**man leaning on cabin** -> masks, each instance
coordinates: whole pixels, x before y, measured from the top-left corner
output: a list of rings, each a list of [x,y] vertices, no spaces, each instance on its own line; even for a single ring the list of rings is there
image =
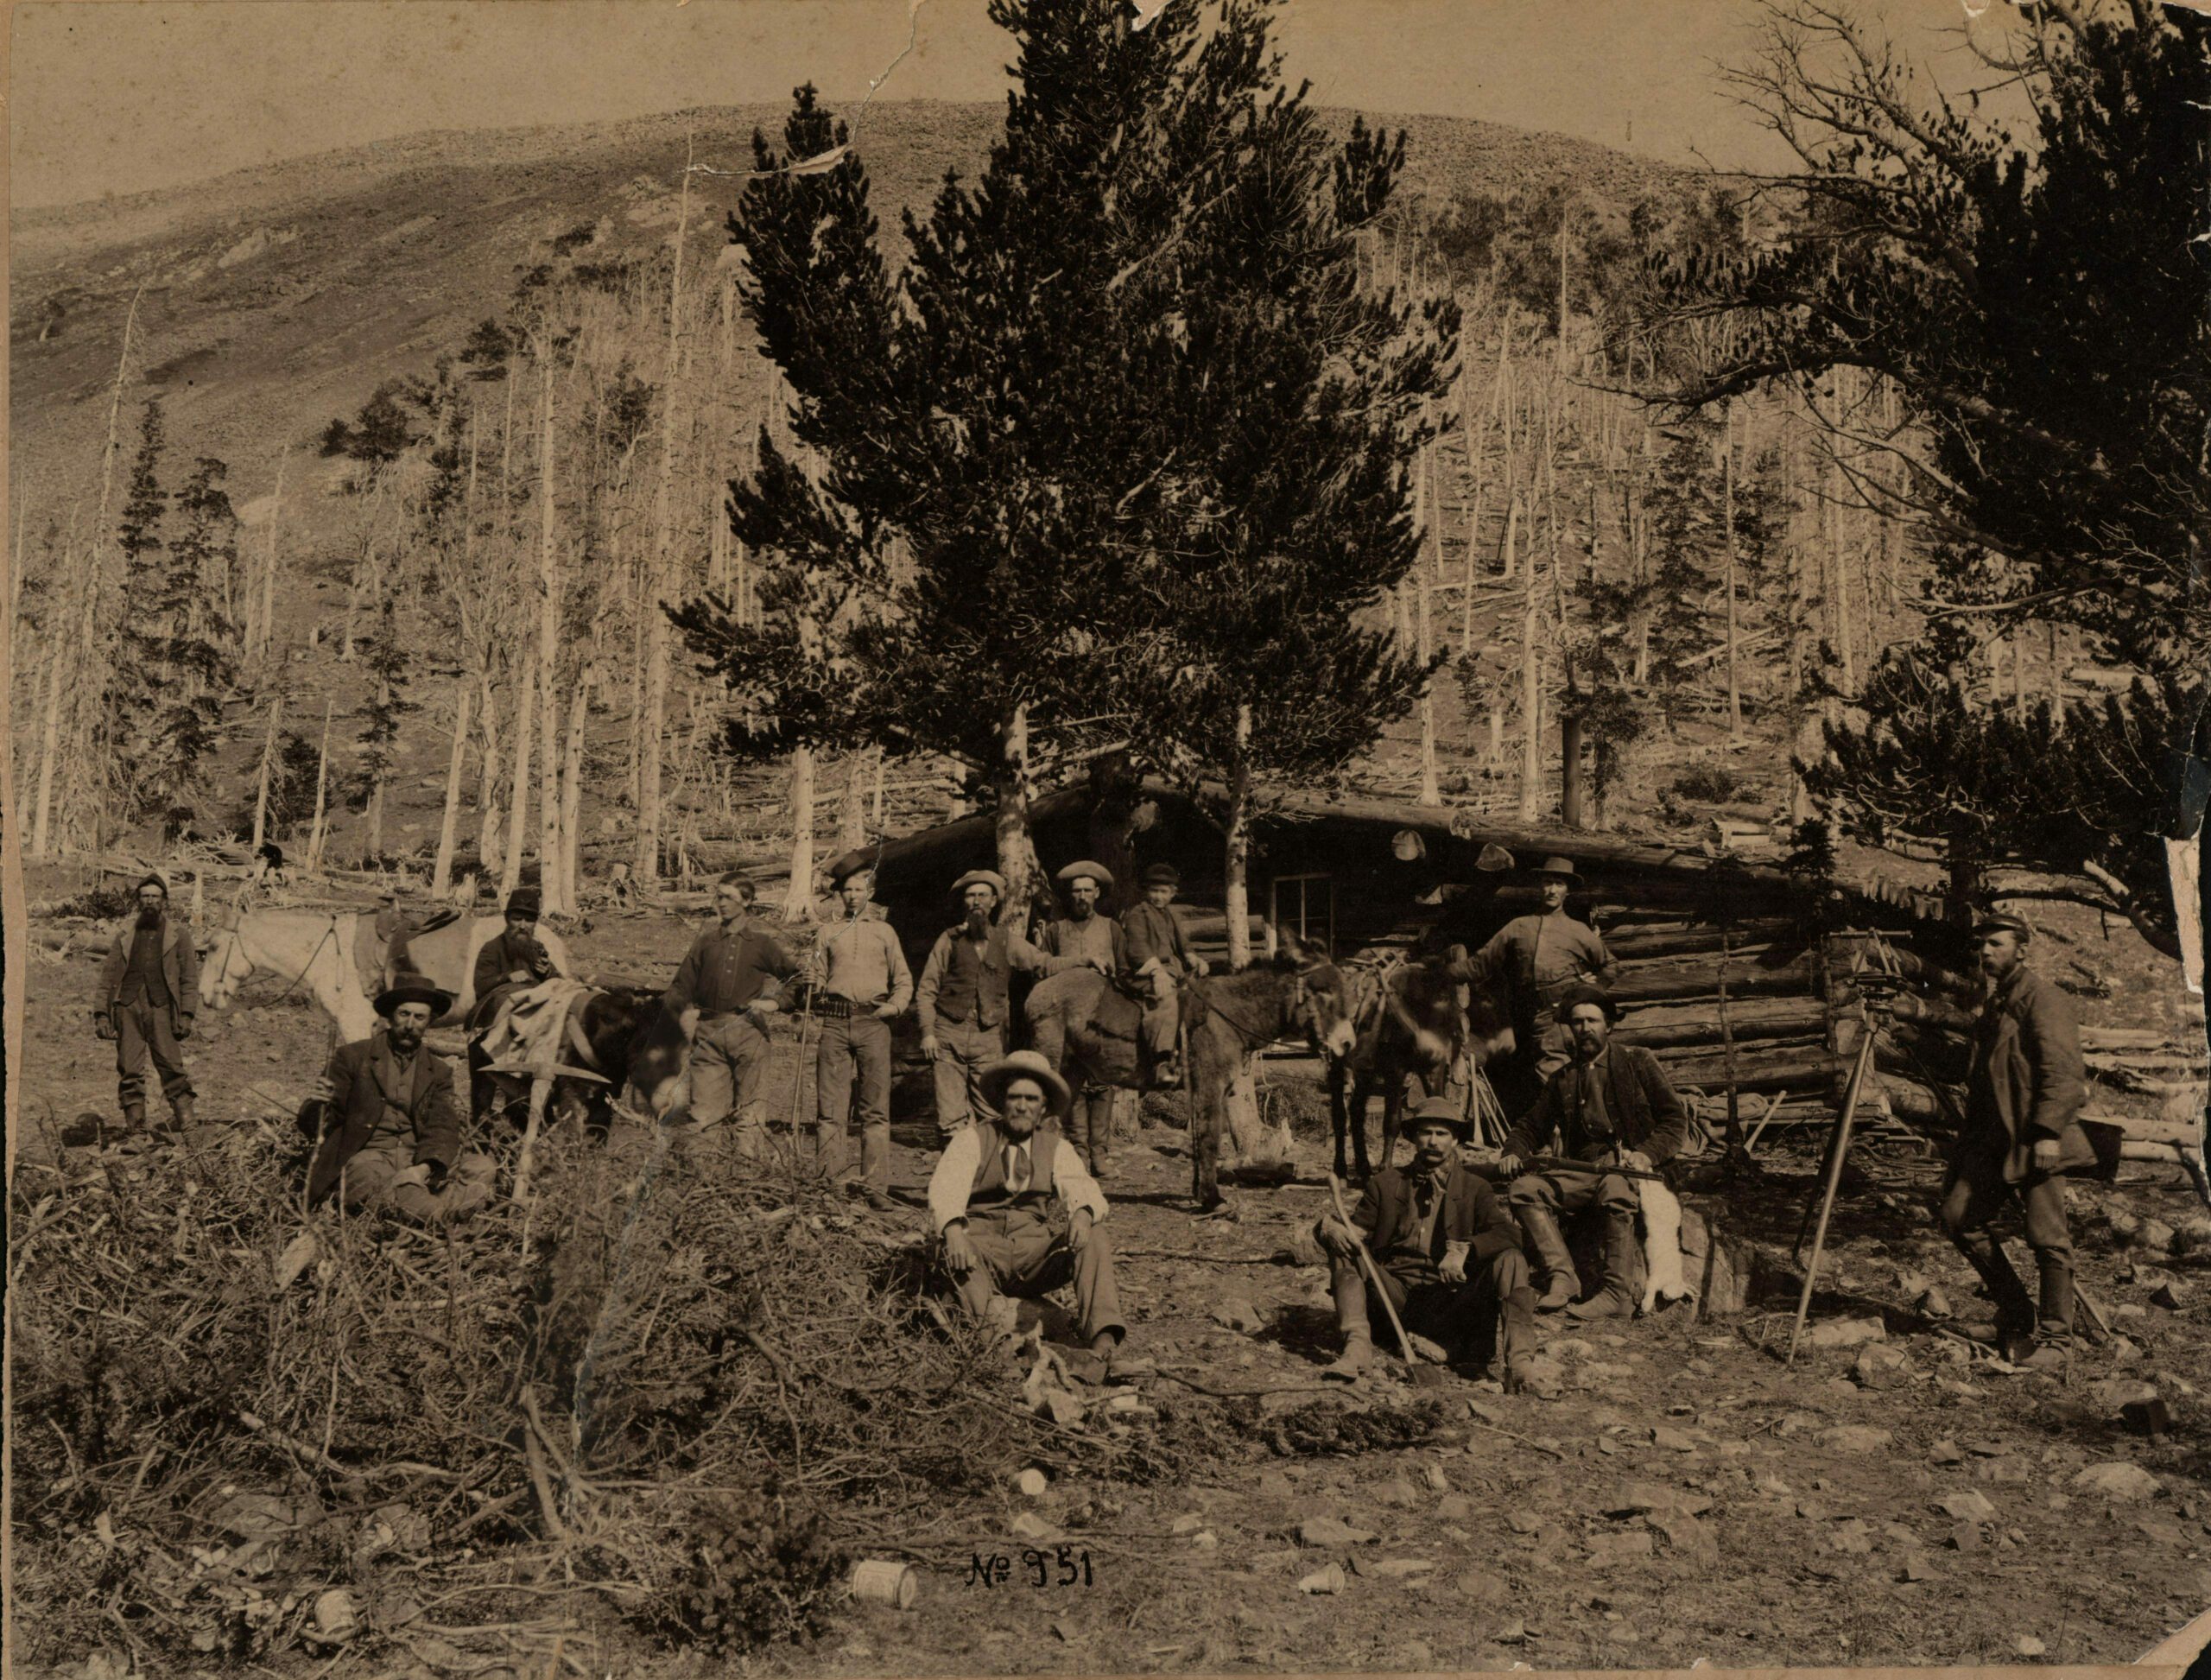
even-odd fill
[[[149,1061],[172,1111],[174,1126],[183,1128],[193,1125],[194,1094],[181,1045],[190,1037],[199,993],[199,960],[189,923],[169,908],[167,882],[150,873],[137,884],[136,915],[117,929],[104,966],[101,994],[94,1012],[97,1037],[116,1042],[119,1100],[124,1128],[136,1132],[146,1125],[146,1079]]]
[[[309,1170],[310,1204],[337,1194],[346,1209],[388,1213],[420,1223],[439,1223],[466,1216],[491,1195],[494,1167],[490,1157],[461,1149],[459,1113],[452,1070],[421,1043],[428,1026],[451,1010],[454,998],[421,975],[400,975],[373,1003],[387,1024],[367,1037],[339,1047],[297,1117],[301,1129],[319,1143]]]

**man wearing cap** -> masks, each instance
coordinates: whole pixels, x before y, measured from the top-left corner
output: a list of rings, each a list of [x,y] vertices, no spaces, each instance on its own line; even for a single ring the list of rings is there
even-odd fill
[[[117,929],[105,964],[99,1002],[94,1012],[96,1036],[116,1043],[118,1094],[124,1127],[135,1130],[145,1125],[147,1064],[150,1058],[172,1113],[174,1125],[181,1128],[193,1125],[194,1093],[180,1045],[189,1038],[199,996],[199,958],[187,922],[169,910],[167,884],[158,874],[149,874],[137,884],[136,916]]]
[[[764,1117],[757,1094],[770,1047],[764,1026],[779,1005],[770,985],[795,975],[798,967],[785,948],[752,913],[757,891],[750,878],[733,872],[718,881],[714,897],[719,922],[699,935],[680,965],[663,998],[666,1007],[678,1018],[696,1010],[689,1068],[691,1079],[690,1123],[698,1131],[721,1124],[735,1113],[736,1142],[741,1154],[757,1157],[764,1146]]]
[[[1570,859],[1553,855],[1530,871],[1542,894],[1543,910],[1512,919],[1486,943],[1472,966],[1454,966],[1454,978],[1464,980],[1477,973],[1501,977],[1509,991],[1511,1015],[1537,1081],[1546,1081],[1566,1065],[1572,1051],[1568,1030],[1555,1008],[1568,987],[1585,981],[1606,984],[1612,960],[1595,930],[1566,914],[1565,903],[1578,878]]]
[[[346,1208],[387,1212],[425,1224],[465,1217],[491,1195],[494,1167],[489,1157],[460,1148],[459,1118],[451,1070],[421,1043],[424,1030],[453,1007],[453,998],[418,973],[400,976],[375,999],[374,1009],[389,1024],[367,1038],[339,1047],[297,1117],[302,1131],[318,1141],[307,1182],[311,1204],[337,1193]]]
[[[982,1072],[1004,1056],[1011,970],[1049,974],[1081,965],[1076,959],[1054,958],[993,917],[1004,891],[1004,878],[993,870],[978,869],[961,875],[951,890],[964,910],[961,922],[941,933],[930,949],[915,992],[923,1055],[932,1062],[940,1138],[948,1140],[973,1118],[980,1106]]]
[[[951,1140],[932,1174],[928,1193],[931,1227],[941,1239],[943,1259],[968,1312],[985,1320],[1000,1294],[1035,1299],[1072,1281],[1080,1334],[1091,1351],[1088,1361],[1070,1363],[1071,1371],[1094,1379],[1106,1375],[1126,1328],[1118,1306],[1109,1241],[1099,1227],[1108,1214],[1104,1196],[1060,1130],[1071,1098],[1067,1085],[1041,1056],[1019,1050],[985,1068],[980,1081],[992,1113]]]
[[[1068,910],[1066,917],[1047,923],[1038,933],[1036,943],[1052,957],[1089,967],[1110,976],[1125,969],[1125,937],[1120,923],[1099,911],[1101,900],[1113,890],[1113,877],[1102,865],[1082,859],[1064,867],[1055,873]],[[1092,1079],[1080,1088],[1070,1119],[1075,1142],[1093,1175],[1103,1176],[1109,1163],[1114,1094],[1112,1088]]]
[[[1570,1037],[1572,1060],[1551,1077],[1535,1104],[1509,1133],[1498,1166],[1509,1180],[1506,1197],[1544,1274],[1538,1312],[1568,1307],[1569,1316],[1583,1320],[1631,1313],[1636,1303],[1631,1280],[1638,1258],[1634,1223],[1641,1198],[1625,1171],[1655,1173],[1678,1151],[1686,1136],[1688,1112],[1650,1050],[1608,1042],[1618,1013],[1608,994],[1593,986],[1572,986],[1558,1002],[1558,1012]],[[1600,1292],[1570,1307],[1581,1286],[1557,1218],[1595,1205],[1606,1218],[1605,1279]],[[1584,1166],[1535,1166],[1556,1132],[1561,1137],[1560,1157]]]
[[[2067,997],[2024,963],[2030,929],[2018,916],[1999,913],[1982,918],[1974,929],[1980,967],[1990,985],[1989,996],[1975,1028],[1965,1119],[1948,1169],[1940,1214],[1945,1230],[1980,1277],[1999,1312],[1999,1333],[2008,1355],[2036,1370],[2062,1371],[2071,1346],[2074,1313],[2074,1265],[2061,1174],[2094,1161],[2094,1152],[2077,1119],[2086,1092],[2076,1017]],[[1989,1227],[2016,1195],[2022,1206],[2025,1238],[2038,1263],[2039,1314]],[[2022,1349],[2031,1330],[2032,1353]]]
[[[1125,911],[1121,920],[1125,971],[1148,985],[1150,1002],[1142,1012],[1140,1027],[1154,1085],[1170,1085],[1179,1082],[1177,982],[1187,974],[1204,975],[1207,965],[1189,951],[1171,905],[1180,885],[1179,872],[1172,864],[1162,862],[1150,865],[1142,873],[1143,899]]]
[[[510,895],[504,908],[504,928],[479,948],[472,970],[474,1004],[471,1016],[471,1026],[486,1025],[496,1018],[498,1003],[510,992],[538,983],[555,973],[555,965],[535,933],[542,903],[538,890],[523,885]]]
[[[1534,1292],[1515,1223],[1488,1184],[1458,1162],[1458,1146],[1467,1141],[1470,1125],[1450,1099],[1435,1096],[1418,1105],[1409,1122],[1415,1153],[1408,1169],[1386,1168],[1371,1178],[1348,1228],[1333,1215],[1323,1216],[1315,1229],[1315,1239],[1331,1257],[1333,1291],[1345,1350],[1323,1375],[1354,1381],[1370,1365],[1373,1350],[1370,1309],[1377,1287],[1358,1258],[1362,1243],[1399,1319],[1409,1333],[1427,1335],[1472,1366],[1486,1367],[1500,1317],[1506,1391],[1519,1392],[1535,1351]]]
[[[891,1068],[891,1020],[909,1006],[914,982],[898,940],[880,907],[871,902],[873,873],[866,855],[854,852],[839,859],[830,870],[844,914],[827,924],[806,966],[806,977],[814,983],[813,1011],[821,1021],[817,1057],[817,1153],[826,1170],[841,1174],[846,1161],[846,1138],[857,1075],[861,1134],[861,1192],[872,1206],[886,1210],[896,1206],[888,1195],[890,1174],[889,1098]]]

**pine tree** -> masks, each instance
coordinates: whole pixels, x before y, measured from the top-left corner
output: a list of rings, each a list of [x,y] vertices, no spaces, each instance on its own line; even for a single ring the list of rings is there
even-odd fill
[[[421,709],[403,697],[409,681],[409,658],[400,636],[396,596],[388,592],[382,602],[376,629],[364,648],[366,672],[374,686],[364,727],[359,738],[362,747],[360,781],[366,796],[368,830],[364,849],[364,861],[383,857],[386,787],[397,760],[396,745],[402,718]]]
[[[159,725],[168,698],[165,691],[166,625],[157,614],[168,594],[168,575],[161,558],[169,498],[158,480],[165,440],[161,403],[149,401],[142,415],[138,446],[118,526],[117,546],[124,563],[117,651],[110,662],[106,695],[94,722],[94,741],[107,783],[119,791],[123,812],[134,820],[156,803],[163,753]]]

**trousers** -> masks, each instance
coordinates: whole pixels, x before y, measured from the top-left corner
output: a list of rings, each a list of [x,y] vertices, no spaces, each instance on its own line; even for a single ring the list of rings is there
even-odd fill
[[[2004,1177],[2002,1146],[1963,1149],[1950,1164],[1940,1214],[1947,1234],[1983,1280],[2005,1329],[2024,1332],[2030,1322],[2037,1344],[2067,1347],[2072,1340],[2074,1315],[2074,1261],[2062,1178],[2042,1174],[2014,1185]],[[1989,1227],[2016,1195],[2022,1204],[2025,1238],[2038,1263],[2039,1312]]]
[[[114,1005],[119,1103],[126,1110],[144,1108],[149,1062],[157,1073],[162,1095],[174,1108],[181,1100],[190,1100],[195,1094],[184,1063],[182,1049],[174,1035],[170,1007],[149,1003],[142,998],[138,1002]]]
[[[1116,1095],[1111,1087],[1086,1084],[1077,1093],[1071,1108],[1067,1135],[1094,1176],[1102,1175],[1109,1164],[1112,1139],[1112,1132]]]
[[[1447,1284],[1431,1271],[1404,1272],[1378,1264],[1376,1271],[1405,1330],[1438,1342],[1454,1355],[1489,1365],[1502,1330],[1502,1354],[1508,1365],[1535,1353],[1534,1294],[1527,1260],[1517,1248],[1502,1250],[1485,1262],[1471,1263],[1464,1283]],[[1371,1339],[1370,1308],[1379,1304],[1375,1290],[1356,1256],[1332,1258],[1332,1287],[1340,1328],[1348,1339]]]
[[[345,1206],[350,1210],[390,1213],[418,1224],[433,1224],[459,1218],[481,1206],[492,1193],[495,1163],[490,1157],[472,1151],[463,1154],[440,1190],[433,1192],[427,1183],[411,1178],[400,1182],[410,1165],[412,1151],[402,1138],[392,1134],[374,1138],[345,1163],[340,1181]]]
[[[1066,1231],[1023,1208],[970,1218],[966,1234],[980,1261],[959,1284],[960,1297],[967,1311],[979,1319],[986,1315],[991,1302],[999,1295],[1036,1299],[1073,1282],[1079,1330],[1086,1343],[1107,1329],[1126,1334],[1113,1274],[1110,1239],[1101,1227],[1093,1226],[1084,1244],[1074,1246]]]
[[[689,1114],[694,1124],[702,1128],[720,1124],[734,1113],[737,1145],[745,1154],[757,1154],[765,1147],[764,1115],[758,1097],[770,1048],[769,1037],[750,1015],[733,1011],[709,1020],[702,1017],[697,1029],[690,1056],[691,1094]]]
[[[861,1175],[869,1185],[887,1190],[890,1175],[889,1097],[891,1069],[891,1033],[890,1023],[866,1012],[848,1017],[824,1018],[817,1051],[816,1148],[824,1170],[841,1175],[847,1163],[847,1126],[852,1113],[855,1084],[861,1133]]]
[[[1004,1031],[1003,1024],[986,1027],[971,1019],[960,1022],[938,1021],[934,1031],[937,1045],[933,1068],[936,1115],[940,1135],[947,1138],[975,1118],[994,1113],[981,1095],[979,1081],[984,1069],[1004,1056]]]
[[[1533,1206],[1552,1214],[1581,1212],[1594,1204],[1606,1213],[1633,1216],[1639,1209],[1639,1197],[1633,1182],[1617,1173],[1603,1172],[1593,1167],[1586,1170],[1556,1170],[1524,1173],[1511,1180],[1505,1196],[1508,1207]]]

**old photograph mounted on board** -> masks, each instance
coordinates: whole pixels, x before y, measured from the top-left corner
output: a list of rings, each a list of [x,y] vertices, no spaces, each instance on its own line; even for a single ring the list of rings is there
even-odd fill
[[[12,13],[7,815],[10,1655],[22,1672],[79,1677],[1264,1672],[2143,1663],[2177,1674],[2211,1625],[2211,1197],[2198,835],[2206,796],[2208,22],[2144,0],[789,0],[784,3],[214,3],[15,7]]]

